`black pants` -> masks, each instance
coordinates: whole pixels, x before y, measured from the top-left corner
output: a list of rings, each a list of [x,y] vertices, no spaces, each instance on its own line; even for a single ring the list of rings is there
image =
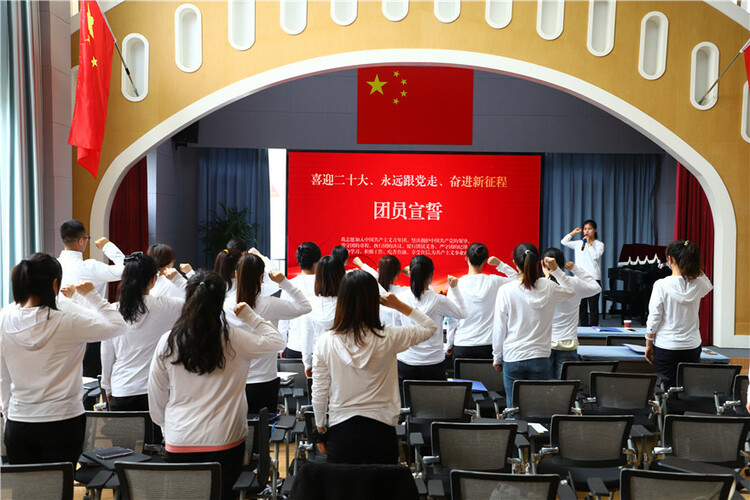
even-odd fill
[[[64,462],[69,462],[75,465],[82,451],[87,417],[83,414],[73,418],[59,421],[30,423],[7,420],[4,437],[9,465],[22,464]]]
[[[402,405],[405,405],[403,382],[405,380],[447,380],[446,374],[445,361],[440,362],[432,365],[410,365],[399,361],[397,362],[398,370],[399,391],[401,397]]]
[[[299,351],[294,350],[287,347],[286,347],[283,352],[283,358],[288,359],[302,359],[302,353]]]
[[[280,383],[279,377],[269,382],[246,384],[245,390],[248,406],[248,414],[258,414],[260,410],[265,407],[272,414],[278,412],[278,395]]]
[[[109,404],[111,411],[149,411],[148,397],[147,393],[142,395],[117,397],[111,395]],[[152,443],[159,444],[162,440],[162,434],[161,429],[157,424],[152,424],[151,433],[147,429],[147,434],[145,437],[145,442],[150,444]]]
[[[479,346],[453,346],[453,358],[456,359],[460,358],[479,359],[493,359],[492,345],[483,345]]]
[[[232,489],[240,474],[244,456],[245,446],[244,442],[233,448],[226,450],[215,452],[177,453],[167,452],[167,462],[176,463],[185,463],[218,462],[221,466],[221,478],[222,500],[232,500],[238,496]]]
[[[328,429],[328,463],[361,464],[397,464],[399,456],[398,443],[394,427],[367,417],[355,416]]]
[[[700,362],[701,347],[699,346],[693,349],[679,350],[675,350],[665,349],[654,346],[654,368],[657,374],[666,380],[667,388],[677,386],[676,376],[677,372],[677,365],[682,362]]]
[[[599,305],[600,293],[589,297],[583,298],[580,303],[579,310],[579,326],[599,326]],[[601,280],[596,280],[599,285],[601,285]]]

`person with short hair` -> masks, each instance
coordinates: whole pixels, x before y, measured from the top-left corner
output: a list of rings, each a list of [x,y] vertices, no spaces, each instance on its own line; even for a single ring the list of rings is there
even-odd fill
[[[225,248],[230,249],[235,249],[240,251],[243,255],[248,252],[249,246],[247,242],[243,238],[239,237],[231,238],[227,243]]]
[[[321,258],[321,250],[316,243],[309,241],[299,245],[296,251],[296,260],[301,270],[300,274],[290,280],[291,284],[301,291],[309,301],[315,294],[315,275],[318,263]],[[306,322],[306,314],[292,320],[279,322],[279,329],[287,342],[282,357],[292,359],[301,359],[302,355]]]

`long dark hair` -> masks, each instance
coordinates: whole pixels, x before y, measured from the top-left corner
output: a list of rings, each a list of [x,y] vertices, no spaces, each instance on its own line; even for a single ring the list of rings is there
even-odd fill
[[[265,265],[261,258],[253,254],[245,254],[240,259],[237,268],[237,303],[244,302],[251,308],[255,308],[256,301],[261,289],[261,279],[264,273]]]
[[[144,293],[150,282],[156,275],[158,271],[157,263],[154,258],[141,252],[137,252],[125,257],[125,263],[121,281],[118,289],[119,297],[119,311],[125,321],[132,324],[138,320],[140,316],[148,312],[144,299]]]
[[[378,266],[378,281],[383,288],[388,291],[397,278],[401,270],[401,265],[399,259],[392,255],[385,255],[379,259]]]
[[[410,287],[414,296],[419,300],[425,290],[425,285],[429,283],[434,273],[434,266],[433,262],[430,258],[423,255],[417,255],[411,259],[409,268],[410,278]]]
[[[175,254],[173,249],[169,245],[158,243],[150,246],[147,251],[147,254],[155,259],[158,269],[163,269],[175,260]]]
[[[226,363],[225,348],[230,351],[229,331],[223,309],[225,296],[226,284],[219,274],[211,271],[200,271],[188,280],[186,291],[186,300],[180,316],[174,325],[168,337],[166,352],[162,355],[166,360],[176,351],[177,357],[171,364],[182,364],[187,371],[201,375],[225,367]]]
[[[344,267],[343,262],[334,257],[329,255],[321,258],[318,263],[315,276],[314,289],[315,295],[326,297],[338,297],[341,281],[346,273]]]
[[[355,270],[345,274],[341,282],[334,321],[332,329],[336,334],[351,336],[357,346],[361,346],[368,332],[380,337],[384,336],[377,332],[383,329],[379,314],[379,292],[377,281],[368,273],[361,270]]]
[[[242,254],[238,249],[224,249],[218,253],[215,259],[213,271],[220,275],[226,284],[226,292],[230,289],[234,272],[235,272],[237,264]]]
[[[691,281],[699,276],[701,272],[700,261],[700,250],[696,244],[688,240],[678,240],[669,244],[666,250],[666,256],[671,257],[675,262],[681,274],[687,281]]]
[[[514,249],[513,258],[516,265],[523,275],[522,285],[528,289],[534,288],[536,282],[539,278],[539,253],[535,245],[528,243],[521,243]]]
[[[31,296],[39,297],[39,306],[56,310],[56,292],[53,283],[56,278],[59,288],[62,277],[62,268],[57,259],[46,253],[34,253],[28,259],[24,259],[13,268],[11,273],[12,289],[14,301],[19,304],[26,302]]]

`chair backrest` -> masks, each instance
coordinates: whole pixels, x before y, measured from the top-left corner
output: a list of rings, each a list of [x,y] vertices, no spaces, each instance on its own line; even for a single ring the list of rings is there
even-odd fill
[[[294,381],[294,388],[302,389],[307,392],[307,378],[304,371],[304,362],[300,359],[277,359],[277,367],[279,371],[286,372],[295,372]]]
[[[503,380],[503,374],[494,369],[493,361],[489,359],[477,359],[459,358],[454,361],[454,370],[455,378],[469,380],[474,380],[482,382],[488,391],[493,391],[503,395],[505,394]]]
[[[620,500],[652,500],[668,498],[672,500],[691,500],[702,498],[716,500],[729,500],[734,492],[734,477],[730,474],[692,474],[644,470],[623,468],[621,472]]]
[[[692,397],[713,397],[715,393],[723,394],[728,397],[732,392],[732,386],[734,381],[734,377],[740,373],[741,365],[712,364],[704,363],[679,363],[677,370],[677,384],[684,388],[683,396]]]
[[[73,464],[66,462],[62,463],[37,464],[29,465],[0,465],[0,498],[10,500],[21,500],[34,498],[52,500],[74,500],[74,486],[73,477],[74,473]]]
[[[586,395],[590,395],[590,374],[593,372],[616,372],[618,361],[567,361],[562,363],[561,380],[579,380],[579,391]]]
[[[474,472],[459,470],[452,470],[450,476],[452,500],[470,500],[485,499],[489,500],[502,499],[553,500],[557,497],[557,492],[561,477],[555,474],[540,474],[536,475]]]
[[[639,335],[608,335],[606,338],[606,346],[620,346],[626,344],[630,344],[642,346],[646,346],[646,341],[645,336]]]
[[[424,381],[404,380],[404,395],[406,406],[410,408],[410,417],[417,418],[459,420],[463,420],[465,415],[464,408],[471,408],[471,382]]]
[[[288,500],[349,500],[353,498],[360,500],[417,500],[419,496],[413,476],[407,467],[396,465],[367,464],[359,465],[306,462],[302,465],[297,473]]]
[[[141,452],[144,442],[152,442],[153,426],[148,412],[106,411],[86,411],[86,426],[83,449],[85,451],[95,448],[118,446]]]
[[[591,395],[596,398],[596,402],[599,407],[628,410],[643,409],[648,407],[649,400],[653,397],[656,383],[657,376],[653,374],[600,373],[595,371],[591,376]]]
[[[747,416],[750,415],[747,410],[747,400],[749,380],[747,375],[736,375],[733,384],[733,399],[741,402],[740,406],[735,408],[735,412],[739,415]]]
[[[252,466],[256,471],[256,477],[259,484],[263,487],[267,484],[270,471],[270,444],[269,417],[267,408],[262,408],[259,413],[257,419],[248,419],[247,424],[247,431],[245,451],[245,456],[243,460],[243,465]]]
[[[123,496],[132,500],[160,500],[168,498],[178,498],[182,500],[219,500],[221,496],[221,468],[219,463],[191,463],[187,464],[177,463],[138,463],[116,462],[115,468],[119,481]]]
[[[623,465],[627,462],[627,458],[623,453],[623,448],[627,447],[627,442],[634,419],[633,415],[604,415],[588,416],[554,415],[551,420],[550,431],[550,441],[552,446],[559,448],[558,458],[567,464],[582,467],[614,467]]]
[[[739,451],[744,450],[745,439],[750,431],[750,417],[667,415],[664,421],[664,445],[672,449],[674,457],[710,463],[733,468],[741,467],[744,463]]]
[[[578,380],[557,380],[539,381],[515,380],[513,388],[513,406],[519,409],[516,418],[532,421],[545,421],[557,414],[570,414],[578,391],[579,384]]]
[[[456,423],[434,422],[431,427],[433,455],[440,456],[440,464],[443,468],[493,472],[511,472],[508,460],[512,455],[517,429],[517,425],[513,423]]]

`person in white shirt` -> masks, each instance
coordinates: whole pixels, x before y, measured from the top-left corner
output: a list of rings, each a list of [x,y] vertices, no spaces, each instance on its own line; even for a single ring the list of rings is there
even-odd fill
[[[575,250],[575,263],[591,275],[601,287],[601,261],[605,248],[604,244],[598,239],[596,222],[590,219],[584,222],[582,230],[579,226],[566,235],[561,241],[562,245]],[[579,326],[599,326],[599,304],[600,292],[589,297],[583,298],[580,303],[579,314]],[[572,241],[573,236],[580,233],[584,235],[581,241]]]
[[[314,345],[322,333],[330,329],[333,325],[337,304],[337,298],[341,282],[346,273],[342,261],[332,256],[324,256],[319,261],[316,269],[314,290],[316,295],[310,299],[312,310],[306,318],[306,326],[304,330],[302,357],[306,375],[311,377],[313,351]]]
[[[124,255],[116,245],[104,237],[97,239],[94,244],[114,263],[109,265],[94,259],[83,259],[83,254],[91,238],[82,222],[72,219],[62,223],[60,227],[60,234],[64,247],[58,258],[63,270],[61,286],[73,284],[83,280],[92,282],[98,294],[103,297],[107,298],[107,283],[120,280],[123,268]],[[83,375],[89,377],[97,377],[101,372],[100,345],[97,341],[87,345],[83,361]],[[86,304],[77,294],[72,298],[85,308]],[[64,296],[59,299],[63,302],[67,300]]]
[[[448,276],[449,289],[445,297],[429,288],[434,274],[434,265],[431,259],[423,255],[418,255],[411,259],[409,268],[410,278],[410,290],[400,294],[399,299],[412,307],[418,308],[432,319],[437,326],[430,339],[405,351],[398,354],[398,363],[399,383],[401,387],[404,380],[446,380],[442,325],[445,317],[460,319],[466,318],[466,308],[460,291],[457,287],[458,279],[452,276]],[[397,319],[397,323],[410,325],[410,321],[402,316]]]
[[[175,275],[169,271],[174,268],[175,258],[175,252],[169,245],[158,243],[151,245],[148,249],[147,254],[155,259],[158,269],[158,276],[155,284],[149,293],[152,296],[168,296],[184,299],[184,292],[186,281],[180,274]],[[194,273],[192,267],[188,262],[179,264],[180,271],[189,279]]]
[[[466,318],[461,320],[451,318],[448,323],[447,342],[447,354],[457,358],[492,359],[492,333],[494,306],[498,289],[504,284],[515,280],[519,274],[513,268],[494,256],[490,257],[487,247],[481,243],[472,243],[467,249],[465,259],[468,266],[468,274],[458,279],[458,288],[461,292],[466,308]],[[487,263],[500,271],[508,277],[484,274],[482,270]]]
[[[235,304],[244,302],[261,317],[276,326],[280,320],[290,320],[309,313],[312,309],[305,295],[298,289],[279,271],[265,272],[265,259],[251,253],[241,256],[237,269],[237,297],[226,299],[224,307],[228,323],[233,326],[247,328],[246,324],[232,314]],[[264,407],[272,413],[277,413],[280,380],[277,374],[277,353],[275,352],[251,361],[245,389],[249,413],[256,414]],[[285,294],[285,298],[262,295],[262,286],[266,273],[274,284],[278,284]]]
[[[290,280],[293,285],[303,293],[308,300],[315,296],[314,286],[315,282],[315,275],[318,263],[321,258],[321,251],[316,243],[309,241],[299,245],[296,251],[296,260],[301,269],[301,273]],[[302,355],[304,340],[304,334],[307,324],[306,314],[289,321],[283,321],[279,322],[279,328],[287,343],[282,355],[283,358],[294,359],[302,359]]]
[[[700,362],[701,338],[699,328],[699,311],[701,299],[714,288],[700,267],[700,250],[694,242],[679,239],[668,246],[666,252],[667,265],[672,269],[672,275],[658,280],[654,283],[649,303],[649,313],[647,321],[645,358],[653,365],[657,374],[666,381],[666,387],[675,386],[677,365],[681,362]]]
[[[9,464],[64,462],[76,463],[82,450],[86,423],[83,403],[82,364],[86,343],[110,338],[121,334],[127,326],[116,309],[96,292],[91,282],[84,281],[61,288],[62,268],[55,258],[47,254],[36,253],[14,267],[11,274],[12,289],[15,302],[0,311],[0,409],[6,419],[5,442]],[[56,297],[60,290],[69,300],[77,295],[80,302],[88,305],[94,311],[84,314],[63,310],[69,306],[78,306],[70,301],[58,306]]]
[[[377,281],[365,271],[355,270],[346,274],[342,280],[334,323],[331,329],[323,334],[314,347],[312,399],[317,430],[328,441],[318,445],[322,452],[328,454],[328,463],[375,463],[398,464],[399,451],[395,428],[399,418],[400,404],[396,364],[396,354],[431,337],[437,326],[430,317],[402,302],[392,294],[380,295]],[[379,304],[396,310],[408,318],[412,326],[394,327],[383,327],[379,319]]]
[[[550,376],[557,379],[561,378],[562,363],[566,361],[576,361],[580,359],[577,352],[578,342],[578,315],[580,300],[593,294],[600,293],[601,287],[591,275],[579,266],[572,262],[565,263],[563,253],[560,249],[552,247],[544,251],[543,258],[554,258],[558,267],[572,272],[573,276],[564,275],[565,286],[574,291],[575,295],[556,306],[552,323],[552,339],[550,361]],[[558,282],[543,261],[542,266],[545,276],[553,281]]]
[[[156,345],[164,333],[170,330],[179,316],[184,303],[184,284],[182,288],[182,298],[167,296],[154,296],[150,293],[154,288],[158,277],[166,279],[170,276],[175,280],[179,276],[175,268],[166,269],[166,275],[159,275],[156,260],[140,251],[125,257],[125,267],[119,289],[119,298],[118,309],[128,326],[123,335],[102,342],[102,371],[101,386],[107,392],[111,411],[148,411],[148,378],[150,365]]]
[[[402,272],[401,265],[399,259],[392,255],[383,255],[378,262],[378,269],[376,270],[367,264],[359,257],[353,258],[353,264],[377,279],[379,284],[385,292],[391,293],[397,296],[408,290],[409,287],[401,286],[394,283]],[[380,307],[380,319],[384,326],[394,326],[396,323],[397,312],[391,308]]]
[[[187,282],[186,301],[181,314],[171,330],[163,335],[158,343],[151,362],[148,389],[150,414],[153,421],[163,429],[168,462],[217,462],[221,464],[222,484],[222,498],[231,500],[234,496],[232,488],[241,471],[247,430],[247,405],[245,387],[250,360],[276,352],[284,346],[283,339],[277,330],[243,303],[236,305],[235,314],[247,324],[247,328],[238,328],[227,325],[223,309],[227,286],[223,279],[216,272],[199,272]]]
[[[513,386],[514,380],[549,380],[549,359],[551,352],[552,321],[556,306],[560,303],[574,296],[574,292],[564,287],[564,273],[557,265],[555,259],[548,257],[545,262],[551,273],[560,284],[544,279],[540,279],[539,265],[540,257],[537,249],[532,243],[521,243],[514,249],[513,256],[514,262],[520,273],[516,281],[503,285],[499,290],[496,298],[493,331],[493,364],[498,372],[502,370],[506,397],[506,407],[512,407]]]

